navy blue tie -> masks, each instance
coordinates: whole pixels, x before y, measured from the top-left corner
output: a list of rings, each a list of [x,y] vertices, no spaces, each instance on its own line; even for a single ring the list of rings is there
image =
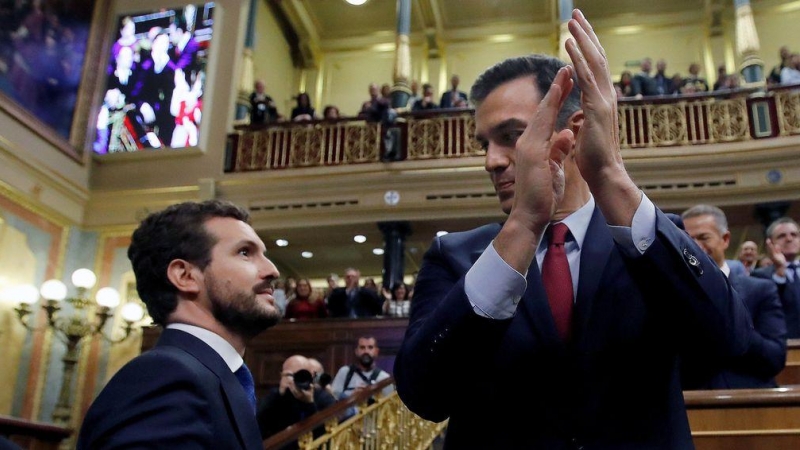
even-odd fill
[[[252,375],[247,366],[243,363],[241,367],[233,373],[234,374],[242,386],[248,398],[250,404],[252,409],[254,416],[256,412],[256,399],[254,385],[254,381]]]

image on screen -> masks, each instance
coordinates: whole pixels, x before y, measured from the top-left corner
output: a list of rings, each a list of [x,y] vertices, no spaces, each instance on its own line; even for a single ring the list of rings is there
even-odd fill
[[[214,2],[148,12],[121,15],[111,48],[103,99],[96,121],[96,138],[92,147],[96,154],[102,154],[170,148],[183,148],[197,145],[201,126],[206,68],[212,37]]]

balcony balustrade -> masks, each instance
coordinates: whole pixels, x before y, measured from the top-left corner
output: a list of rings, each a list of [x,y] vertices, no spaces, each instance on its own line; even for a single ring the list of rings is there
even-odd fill
[[[355,118],[332,121],[317,121],[297,123],[278,123],[259,128],[239,127],[229,135],[229,172],[241,172],[382,162],[387,149],[384,137],[388,129],[395,129],[399,139],[397,160],[420,160],[482,156],[484,152],[474,138],[475,130],[473,109],[459,109],[417,113],[403,112],[393,124],[369,122]],[[671,97],[653,97],[641,99],[623,99],[618,102],[621,149],[644,149],[658,147],[674,147],[726,143],[781,137],[800,134],[800,85],[776,87],[764,90],[744,89]]]

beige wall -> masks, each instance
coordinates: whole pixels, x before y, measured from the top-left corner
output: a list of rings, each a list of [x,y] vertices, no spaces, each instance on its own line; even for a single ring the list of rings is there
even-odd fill
[[[299,80],[299,71],[294,68],[291,58],[290,48],[271,12],[264,1],[257,1],[256,30],[256,35],[253,45],[253,73],[254,79],[263,79],[267,87],[267,92],[274,100],[280,113],[288,117],[296,103],[290,98],[298,92]]]
[[[759,37],[761,47],[760,54],[765,63],[765,71],[767,75],[772,67],[780,63],[778,55],[778,51],[781,46],[786,45],[794,52],[800,52],[800,46],[797,39],[797,28],[800,21],[800,7],[793,10],[787,10],[773,6],[754,9],[755,24]]]

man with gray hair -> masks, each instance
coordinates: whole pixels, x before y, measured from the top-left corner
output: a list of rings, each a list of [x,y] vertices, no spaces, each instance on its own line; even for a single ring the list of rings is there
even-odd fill
[[[684,389],[717,389],[772,388],[777,387],[774,377],[784,368],[786,359],[786,323],[775,283],[769,281],[748,276],[744,273],[733,274],[725,257],[725,251],[729,245],[731,236],[725,214],[720,208],[710,205],[696,205],[683,212],[682,219],[687,232],[729,278],[731,285],[738,293],[750,313],[754,327],[751,331],[750,346],[744,355],[730,358],[724,364],[725,369],[715,374],[692,373],[696,362],[689,360],[683,360]]]
[[[772,266],[758,268],[751,273],[752,276],[770,279],[776,283],[785,315],[788,335],[789,339],[800,338],[800,277],[798,273],[798,257],[800,253],[800,228],[795,220],[788,217],[783,217],[776,220],[766,229],[766,252],[772,261]]]
[[[333,289],[328,299],[328,309],[331,317],[347,317],[352,318],[378,316],[382,310],[382,302],[379,298],[376,292],[359,286],[360,270],[350,267],[345,270],[345,287],[340,287]]]

